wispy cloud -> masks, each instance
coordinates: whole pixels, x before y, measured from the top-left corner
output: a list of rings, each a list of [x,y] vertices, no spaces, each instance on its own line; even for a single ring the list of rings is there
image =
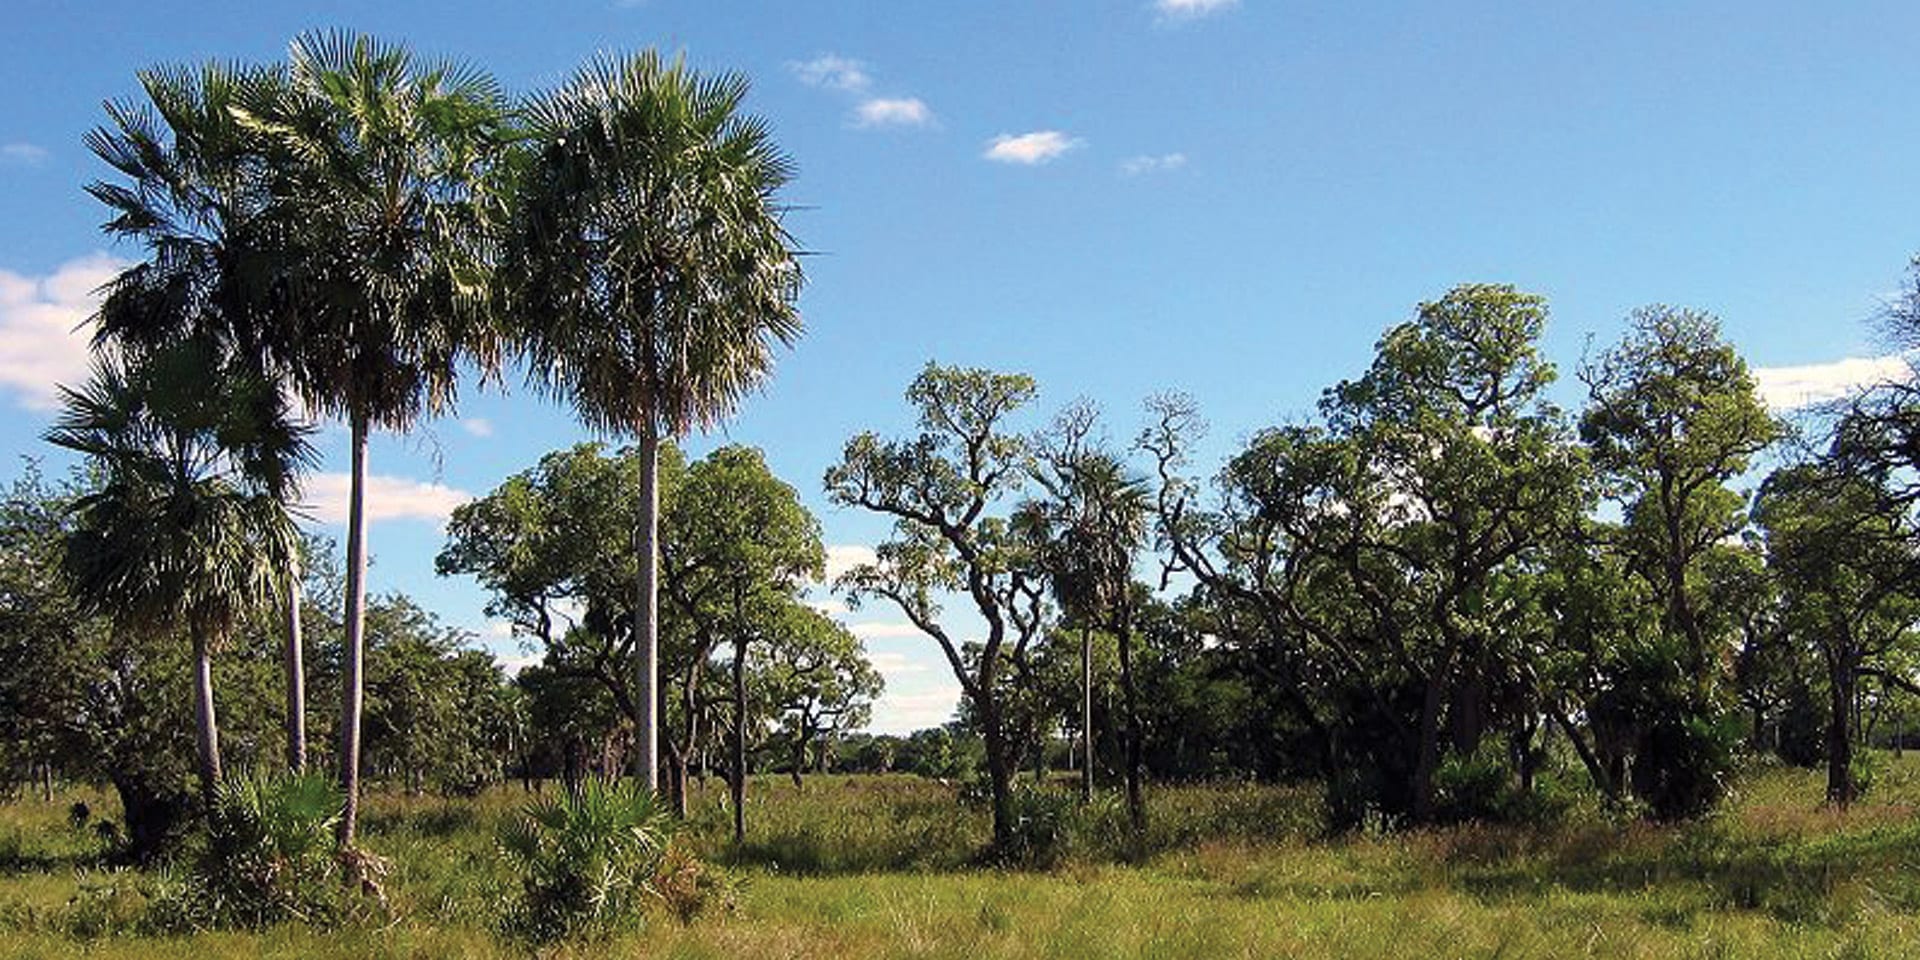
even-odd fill
[[[1153,7],[1164,19],[1192,19],[1207,16],[1237,6],[1239,0],[1154,0]]]
[[[876,97],[864,101],[855,108],[854,125],[863,128],[898,126],[918,127],[933,123],[933,114],[924,102],[917,98],[892,98]]]
[[[1018,134],[1002,134],[990,141],[983,155],[985,159],[997,162],[1032,166],[1046,163],[1081,145],[1082,141],[1059,131],[1044,130]]]
[[[854,93],[863,93],[871,87],[872,79],[863,62],[833,54],[824,54],[810,60],[789,62],[788,67],[800,80],[808,85]]]
[[[1851,358],[1819,364],[1754,368],[1752,372],[1761,398],[1771,409],[1790,410],[1849,397],[1876,385],[1914,379],[1914,370],[1910,359],[1899,354],[1879,357]]]
[[[847,625],[850,632],[862,641],[922,638],[926,636],[918,627],[908,621],[870,621]]]
[[[483,438],[494,436],[494,427],[490,420],[483,418],[467,418],[460,421],[461,428],[470,435]]]
[[[34,144],[22,142],[0,144],[0,163],[11,165],[36,166],[44,162],[50,156],[46,149]]]
[[[365,502],[368,523],[395,520],[413,520],[445,524],[455,508],[473,499],[472,494],[443,484],[387,475],[372,475],[367,478]],[[350,475],[345,473],[319,473],[308,478],[303,486],[304,510],[316,520],[331,524],[346,523],[349,514]]]
[[[1131,177],[1152,173],[1173,171],[1185,166],[1187,159],[1184,153],[1175,152],[1159,155],[1139,155],[1122,160],[1120,170],[1123,175]]]
[[[0,269],[0,390],[12,394],[20,404],[35,410],[50,410],[58,405],[60,385],[77,385],[86,379],[90,360],[91,317],[99,304],[96,291],[126,267],[128,263],[101,252],[67,261],[45,276],[25,276]]]

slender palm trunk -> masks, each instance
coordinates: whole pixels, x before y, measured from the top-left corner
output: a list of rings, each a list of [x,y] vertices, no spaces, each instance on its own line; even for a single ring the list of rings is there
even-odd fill
[[[748,717],[746,700],[745,667],[747,652],[747,637],[742,633],[735,641],[734,661],[732,665],[732,680],[734,700],[734,724],[732,750],[734,775],[732,785],[734,836],[736,845],[744,844],[745,821],[744,810],[746,777],[746,730]]]
[[[1120,675],[1127,730],[1124,747],[1126,771],[1125,776],[1126,805],[1131,825],[1136,832],[1145,829],[1146,815],[1142,793],[1143,735],[1138,701],[1137,684],[1133,661],[1131,620],[1124,607],[1117,620],[1117,637],[1120,659]]]
[[[304,671],[301,615],[302,591],[298,559],[289,564],[287,595],[285,668],[286,672],[286,728],[289,768],[296,773],[305,773],[307,763]]]
[[[1081,724],[1083,759],[1081,791],[1083,802],[1091,802],[1094,793],[1093,738],[1092,646],[1090,626],[1083,625],[1081,632],[1082,699]]]
[[[204,630],[194,630],[193,644],[195,667],[194,684],[200,788],[205,809],[211,809],[215,789],[221,778],[221,762],[218,738],[218,726],[213,691],[210,639]]]
[[[658,470],[659,435],[650,415],[647,424],[639,431],[638,450],[640,461],[640,498],[638,528],[635,541],[638,570],[634,616],[637,681],[635,698],[641,711],[636,732],[639,773],[648,791],[657,790],[658,784],[658,541],[659,515]]]
[[[345,612],[345,655],[342,699],[340,773],[345,802],[338,830],[339,844],[344,848],[352,847],[357,825],[363,694],[365,587],[367,556],[364,501],[367,470],[368,422],[363,416],[354,416],[351,426],[352,453],[348,529]]]

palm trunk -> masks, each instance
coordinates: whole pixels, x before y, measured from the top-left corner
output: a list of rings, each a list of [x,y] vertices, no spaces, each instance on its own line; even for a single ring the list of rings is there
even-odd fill
[[[348,528],[345,611],[345,637],[339,770],[345,801],[337,833],[341,848],[351,848],[355,837],[359,804],[361,736],[364,676],[365,577],[367,565],[366,520],[364,506],[369,426],[365,416],[354,416],[351,425],[352,452]]]
[[[1125,779],[1126,803],[1131,824],[1136,832],[1144,830],[1146,817],[1142,793],[1142,771],[1143,735],[1139,712],[1137,685],[1133,662],[1130,618],[1124,608],[1118,619],[1117,637],[1120,659],[1120,673],[1127,731],[1124,747],[1126,768]]]
[[[745,664],[747,653],[747,638],[744,633],[736,637],[732,676],[734,703],[734,723],[732,749],[733,781],[731,785],[733,806],[734,836],[736,845],[744,844],[745,819],[744,810],[746,777],[746,742],[747,710],[745,676]]]
[[[1081,789],[1083,802],[1091,802],[1094,792],[1093,749],[1093,694],[1092,690],[1093,676],[1091,659],[1092,651],[1091,631],[1089,626],[1083,625],[1081,633],[1082,685],[1082,736],[1083,762]]]
[[[221,762],[218,738],[218,726],[213,691],[210,639],[204,630],[195,630],[193,641],[195,664],[194,684],[200,788],[205,809],[211,811],[215,789],[221,778]]]
[[[635,543],[638,570],[634,614],[637,681],[635,698],[641,710],[636,732],[639,774],[649,792],[658,789],[658,583],[658,537],[659,515],[658,470],[659,435],[650,415],[647,424],[640,430],[637,444],[640,461],[640,508]]]
[[[299,562],[296,558],[290,563],[287,589],[285,666],[286,674],[286,733],[288,741],[288,764],[293,773],[304,773],[307,765],[304,672],[301,615],[302,593]]]

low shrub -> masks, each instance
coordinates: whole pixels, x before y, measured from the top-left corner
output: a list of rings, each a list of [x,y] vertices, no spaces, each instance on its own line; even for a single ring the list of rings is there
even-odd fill
[[[288,920],[322,923],[337,919],[348,906],[340,878],[341,861],[335,851],[333,834],[343,806],[343,796],[330,779],[320,774],[255,773],[233,775],[218,785],[207,819],[206,836],[189,855],[185,870],[164,878],[153,894],[154,923],[163,929],[257,928]]]

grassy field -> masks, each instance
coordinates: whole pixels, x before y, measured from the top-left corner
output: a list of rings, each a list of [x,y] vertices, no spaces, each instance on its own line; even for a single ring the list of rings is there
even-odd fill
[[[755,783],[747,847],[731,850],[717,783],[700,796],[691,841],[738,880],[735,906],[684,925],[661,916],[625,939],[576,951],[579,956],[754,957],[1540,957],[1920,957],[1920,757],[1886,761],[1870,800],[1845,815],[1820,810],[1821,780],[1812,772],[1773,769],[1749,777],[1734,804],[1714,820],[1675,827],[1613,822],[1589,811],[1555,827],[1463,827],[1387,835],[1321,836],[1315,796],[1303,789],[1233,786],[1166,788],[1151,795],[1154,827],[1144,849],[1121,852],[1086,842],[1050,871],[993,870],[969,865],[988,829],[982,812],[956,804],[952,788],[907,777],[816,778],[799,791],[782,778]],[[77,798],[114,817],[106,797],[85,789],[0,807],[0,955],[146,958],[515,956],[521,952],[490,932],[496,896],[510,885],[493,852],[494,830],[523,798],[516,786],[470,802],[378,795],[367,824],[366,843],[394,861],[392,918],[329,932],[288,925],[262,932],[143,938],[134,932],[152,878],[97,867],[98,840],[66,823],[67,806]]]

